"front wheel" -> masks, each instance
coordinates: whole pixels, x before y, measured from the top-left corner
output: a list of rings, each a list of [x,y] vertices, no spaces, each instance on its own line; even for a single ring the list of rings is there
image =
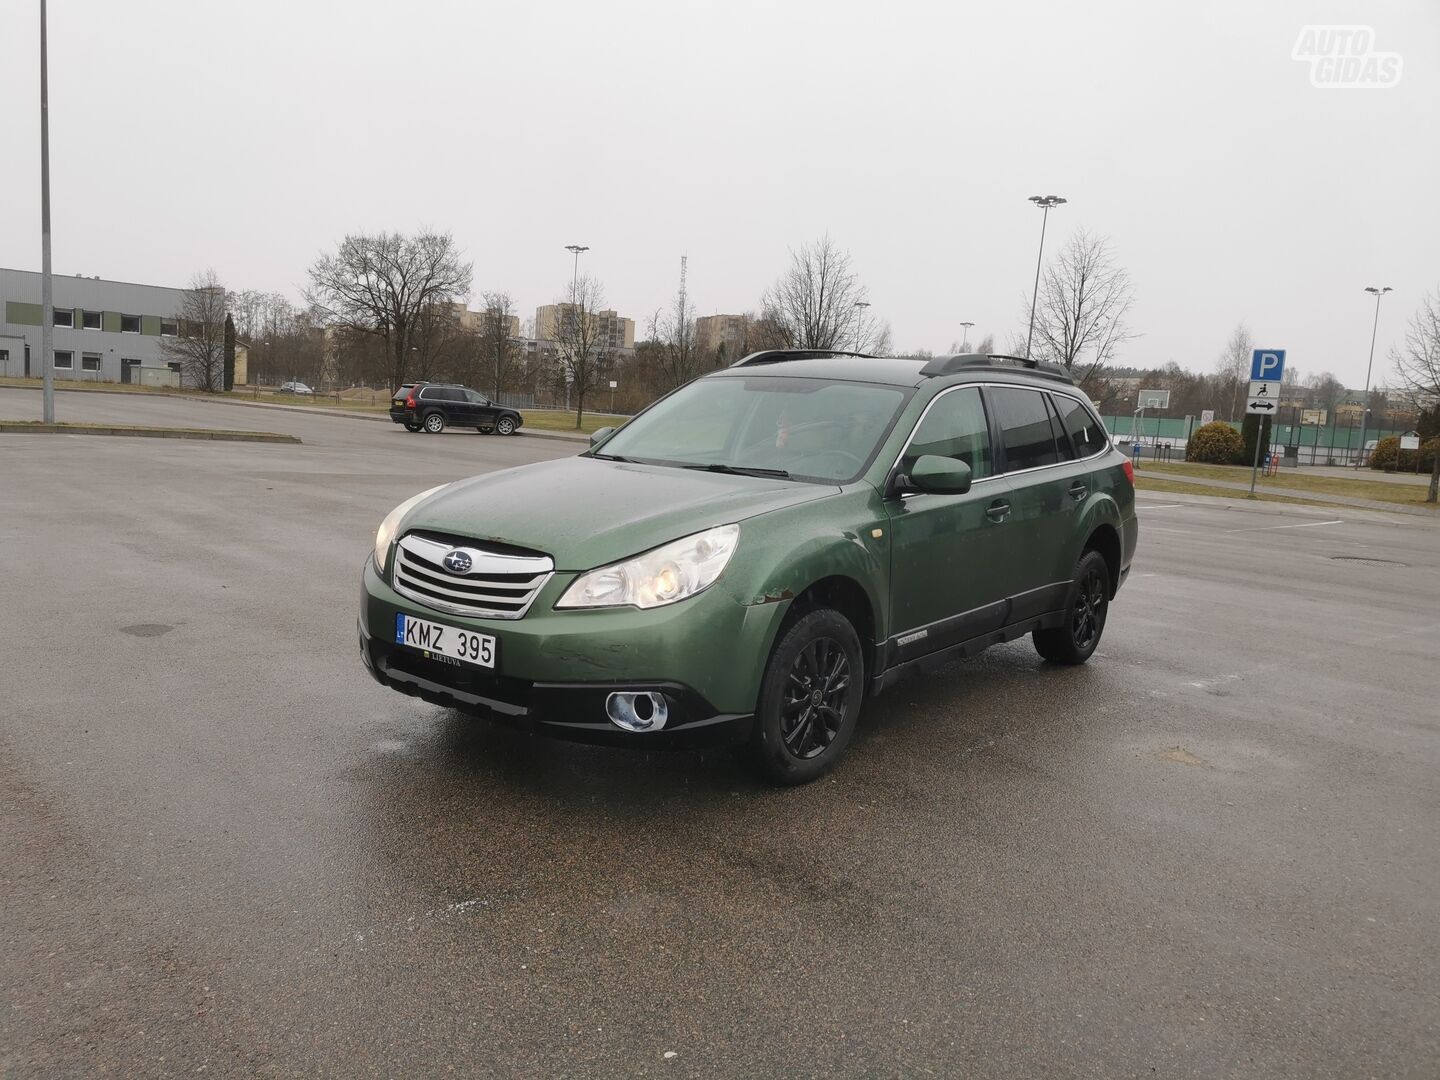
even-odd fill
[[[1109,591],[1109,569],[1102,554],[1088,550],[1077,563],[1062,626],[1034,631],[1032,636],[1037,651],[1045,660],[1061,664],[1076,665],[1085,663],[1095,651],[1102,635],[1108,613]]]
[[[429,433],[436,434],[440,433],[444,430],[445,422],[443,415],[437,412],[432,412],[425,417],[423,422],[424,430]]]
[[[774,784],[795,785],[813,781],[828,772],[843,754],[853,734],[863,698],[864,682],[863,658],[858,637],[850,622],[836,610],[823,608],[806,613],[785,631],[769,658],[762,681],[750,752],[761,773]]]
[[[497,433],[503,436],[508,436],[513,434],[516,429],[516,425],[513,418],[507,416],[503,416],[497,421],[496,428]]]

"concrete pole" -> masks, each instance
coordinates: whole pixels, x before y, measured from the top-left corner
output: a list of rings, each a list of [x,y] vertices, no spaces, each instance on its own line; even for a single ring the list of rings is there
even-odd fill
[[[42,244],[42,333],[41,360],[43,383],[43,419],[45,423],[55,423],[53,352],[53,297],[49,168],[48,83],[47,15],[46,0],[40,0],[40,111],[41,133],[41,214]]]

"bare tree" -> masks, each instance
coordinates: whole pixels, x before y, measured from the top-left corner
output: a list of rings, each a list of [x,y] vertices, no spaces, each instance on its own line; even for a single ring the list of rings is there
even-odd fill
[[[1440,398],[1440,290],[1424,295],[1419,307],[1410,319],[1401,343],[1393,347],[1390,354],[1397,376],[1414,402],[1425,409],[1433,409]],[[1440,454],[1436,454],[1427,496],[1427,502],[1435,503],[1440,496]]]
[[[1312,404],[1325,412],[1326,422],[1333,422],[1335,405],[1345,396],[1345,387],[1332,372],[1326,371],[1309,377],[1306,382]]]
[[[602,347],[602,324],[597,314],[604,301],[603,287],[588,276],[572,279],[568,300],[556,301],[557,312],[553,331],[562,378],[574,397],[576,408],[576,429],[582,427],[585,396],[600,381],[607,357]]]
[[[431,318],[439,308],[469,294],[473,264],[463,260],[451,234],[423,232],[411,237],[393,233],[347,235],[335,255],[324,255],[309,269],[310,285],[305,297],[331,327],[376,335],[385,341],[392,387],[401,385],[409,372],[422,319]]]
[[[1118,347],[1135,336],[1125,321],[1135,296],[1128,272],[1116,262],[1107,239],[1079,229],[1050,264],[1046,266],[1035,308],[1035,345],[1032,356],[1064,365],[1082,386],[1106,363],[1112,360]]]
[[[761,299],[761,313],[755,328],[762,347],[865,350],[881,345],[888,348],[889,328],[870,315],[866,291],[854,273],[849,254],[837,247],[828,235],[791,251],[791,263]]]
[[[658,347],[653,358],[664,390],[672,389],[690,381],[699,374],[700,356],[696,341],[695,319],[692,305],[684,291],[679,291],[675,296],[668,311],[655,313],[650,322],[650,338]]]
[[[183,384],[202,390],[212,392],[223,389],[225,352],[226,296],[224,288],[213,270],[208,269],[193,276],[178,310],[173,313],[179,332],[173,336],[161,336],[159,349],[169,361],[179,365]]]
[[[1223,349],[1216,366],[1216,390],[1222,397],[1228,393],[1230,400],[1226,419],[1232,421],[1236,419],[1242,388],[1248,387],[1247,376],[1254,346],[1253,338],[1246,324],[1241,322],[1233,330]]]
[[[502,291],[492,291],[484,294],[479,339],[479,367],[493,383],[492,397],[498,400],[515,364],[516,354],[512,324],[514,317],[514,306],[510,295]]]

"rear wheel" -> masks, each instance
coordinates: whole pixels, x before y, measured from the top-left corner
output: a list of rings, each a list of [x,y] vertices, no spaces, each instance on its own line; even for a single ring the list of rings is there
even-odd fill
[[[1072,665],[1084,664],[1097,648],[1107,620],[1109,597],[1109,570],[1104,558],[1098,551],[1087,551],[1077,564],[1062,626],[1034,631],[1032,636],[1037,651],[1044,659],[1056,663]]]
[[[403,425],[407,431],[414,433],[423,430],[420,423],[407,422]]]
[[[773,783],[793,785],[811,782],[828,772],[843,754],[853,734],[863,698],[864,671],[859,639],[849,621],[834,609],[822,608],[803,615],[783,633],[768,661],[762,681],[750,752],[761,773]]]
[[[438,412],[434,412],[427,414],[423,421],[424,431],[434,434],[443,432],[445,425],[445,421],[443,415]]]
[[[492,432],[492,428],[487,426],[477,426],[476,431],[482,434],[489,434]]]
[[[508,416],[501,416],[496,424],[496,429],[497,433],[503,436],[508,436],[513,434],[516,429],[516,425],[514,419]]]

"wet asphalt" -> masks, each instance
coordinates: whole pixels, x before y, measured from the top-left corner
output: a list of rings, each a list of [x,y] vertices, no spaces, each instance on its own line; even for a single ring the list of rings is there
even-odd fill
[[[464,475],[575,452],[540,438],[409,435],[393,425],[147,398],[61,394],[62,419],[256,428],[300,434],[303,446],[0,434],[0,809],[0,1077],[108,1075],[581,1076],[1432,1076],[1440,1072],[1440,707],[1440,527],[1408,516],[1160,496],[1142,497],[1141,550],[1095,659],[1080,670],[1046,667],[1022,640],[870,701],[847,760],[817,786],[767,789],[727,752],[654,754],[550,743],[417,702],[374,685],[361,668],[353,633],[360,569],[381,515],[412,492]],[[31,416],[39,397],[0,389],[0,417]]]

